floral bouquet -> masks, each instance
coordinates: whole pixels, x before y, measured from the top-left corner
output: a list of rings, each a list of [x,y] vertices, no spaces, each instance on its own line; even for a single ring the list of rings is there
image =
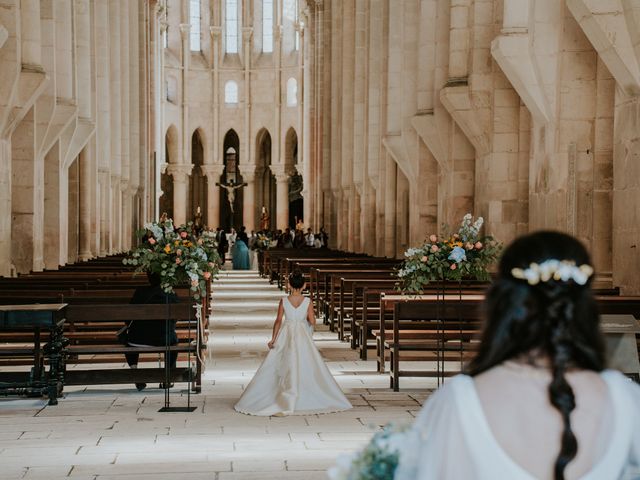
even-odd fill
[[[142,240],[140,246],[133,250],[128,257],[123,260],[124,265],[131,265],[136,267],[136,271],[149,273],[158,275],[161,280],[160,286],[166,293],[172,293],[177,285],[189,285],[193,296],[196,300],[200,299],[206,290],[206,281],[212,278],[217,273],[219,268],[215,237],[215,233],[205,231],[201,237],[195,236],[191,224],[183,225],[175,229],[171,219],[156,223],[147,223],[141,232]]]
[[[457,233],[447,236],[443,239],[432,234],[425,241],[422,246],[408,249],[405,253],[405,259],[397,274],[399,281],[398,287],[402,292],[419,294],[430,281],[451,280],[455,281],[463,279],[490,280],[490,275],[487,268],[496,261],[501,250],[502,246],[489,236],[481,236],[480,231],[483,224],[483,217],[478,217],[475,221],[471,214],[466,214]]]
[[[360,451],[350,454],[344,454],[339,457],[336,464],[328,470],[328,475],[331,480],[390,480],[394,478],[394,474],[399,463],[400,453],[405,450],[411,450],[411,445],[415,446],[418,440],[416,431],[408,426],[397,426],[393,424],[389,424],[380,431],[374,434],[370,442]]]
[[[269,237],[263,234],[257,234],[257,239],[254,244],[253,249],[259,251],[263,251],[269,249],[271,244],[271,241]]]

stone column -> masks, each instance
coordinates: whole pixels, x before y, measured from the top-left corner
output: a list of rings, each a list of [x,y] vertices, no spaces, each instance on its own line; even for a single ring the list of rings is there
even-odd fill
[[[189,182],[189,176],[192,170],[192,165],[176,164],[171,164],[167,167],[167,171],[173,178],[173,217],[174,225],[180,225],[186,223],[187,209],[187,202]]]
[[[396,255],[396,241],[397,219],[396,215],[397,197],[397,184],[396,180],[397,172],[397,166],[394,160],[387,153],[386,164],[385,206],[385,256],[393,259]]]
[[[224,170],[224,164],[209,164],[200,166],[202,172],[207,178],[207,209],[208,227],[217,227],[220,223],[220,188],[215,184],[220,181],[220,178]]]
[[[109,252],[110,222],[109,223],[110,213],[109,209],[110,205],[109,196],[110,188],[109,184],[110,178],[109,171],[104,169],[99,169],[99,176],[100,202],[100,256],[106,256]]]
[[[91,167],[94,151],[91,140],[84,149],[80,153],[79,158],[80,180],[80,198],[79,211],[80,215],[79,236],[79,261],[87,261],[93,257],[91,250],[91,212],[92,200],[95,194],[95,188],[92,188],[91,181]]]
[[[219,70],[222,28],[219,26],[210,26],[211,40],[211,45],[213,57],[212,66],[213,71],[212,92],[212,97],[213,121],[211,122],[212,136],[211,134],[212,141],[210,142],[213,162],[222,161],[222,157],[220,154],[222,147],[219,140],[220,134],[220,105],[221,101],[220,96],[220,78]],[[214,217],[217,225],[219,221],[219,209],[215,217],[209,216],[209,224]],[[209,178],[209,188],[211,188],[211,178]],[[211,203],[212,199],[210,194],[208,202]],[[214,181],[219,181],[218,178]]]
[[[10,139],[4,138],[0,138],[0,210],[4,212],[11,212],[11,143]],[[5,214],[0,216],[0,276],[10,276],[11,232],[11,215]]]
[[[275,173],[276,181],[276,194],[277,198],[276,207],[277,211],[276,222],[276,229],[281,228],[283,229],[287,227],[289,222],[289,176],[285,172]]]
[[[248,184],[243,190],[243,223],[249,231],[256,228],[256,223],[255,218],[256,214],[255,193],[255,181],[256,167],[253,165],[240,165],[240,172],[244,181]]]

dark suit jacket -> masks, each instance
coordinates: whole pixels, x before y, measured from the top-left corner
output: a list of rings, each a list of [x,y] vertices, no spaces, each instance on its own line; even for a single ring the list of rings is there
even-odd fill
[[[152,320],[148,321],[142,320],[133,320],[129,323],[127,342],[142,345],[165,346],[167,338],[166,320]],[[145,286],[136,288],[130,304],[158,304],[173,303],[178,303],[178,297],[174,294],[168,294],[163,291],[160,286]],[[176,322],[170,319],[168,323],[169,330],[168,335],[169,344],[174,345],[178,343],[178,340],[175,328]]]

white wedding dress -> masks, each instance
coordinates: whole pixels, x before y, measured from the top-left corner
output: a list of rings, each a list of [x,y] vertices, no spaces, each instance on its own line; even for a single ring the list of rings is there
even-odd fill
[[[306,297],[296,309],[287,298],[283,298],[284,316],[281,327],[274,345],[235,406],[235,410],[241,413],[260,416],[306,415],[310,414],[335,412],[349,409],[353,407],[343,393],[325,364],[313,341],[312,335],[313,329],[307,320],[307,315],[310,299]]]
[[[393,480],[452,480],[465,479],[488,480],[506,479],[513,480],[535,480],[542,477],[531,474],[510,456],[504,445],[499,443],[488,420],[472,377],[458,374],[429,398],[401,448],[399,465]],[[606,371],[600,374],[608,391],[608,402],[595,410],[590,408],[589,399],[579,398],[577,410],[572,413],[573,432],[580,431],[580,420],[604,412],[603,421],[592,438],[596,439],[590,451],[586,441],[580,448],[588,450],[582,461],[591,467],[577,474],[570,463],[566,473],[568,479],[593,480],[640,479],[640,387],[616,372]],[[533,438],[536,430],[542,431],[542,441],[559,443],[559,433],[549,434],[545,424],[558,422],[553,414],[541,413],[541,409],[553,407],[536,407],[538,395],[528,379],[520,380],[514,377],[509,379],[513,386],[504,385],[496,395],[505,397],[501,403],[509,402],[526,416],[529,411],[532,424],[541,426],[532,428],[523,421],[512,421],[511,428],[514,436],[508,448],[515,450],[526,448],[527,443],[522,438]],[[547,446],[539,446],[524,453],[530,462],[544,465],[548,462],[540,456]],[[498,405],[491,404],[490,408],[500,409]],[[559,445],[552,447],[554,456]],[[541,394],[546,394],[546,383]],[[494,416],[501,416],[498,410]],[[578,412],[583,405],[583,413]]]

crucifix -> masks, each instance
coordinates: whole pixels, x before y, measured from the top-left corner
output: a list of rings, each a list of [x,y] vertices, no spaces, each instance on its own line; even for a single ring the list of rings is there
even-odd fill
[[[234,213],[235,191],[236,190],[248,185],[247,183],[235,184],[234,180],[230,180],[227,184],[216,182],[216,186],[219,186],[223,188],[227,191],[227,196],[230,207],[231,212]]]

